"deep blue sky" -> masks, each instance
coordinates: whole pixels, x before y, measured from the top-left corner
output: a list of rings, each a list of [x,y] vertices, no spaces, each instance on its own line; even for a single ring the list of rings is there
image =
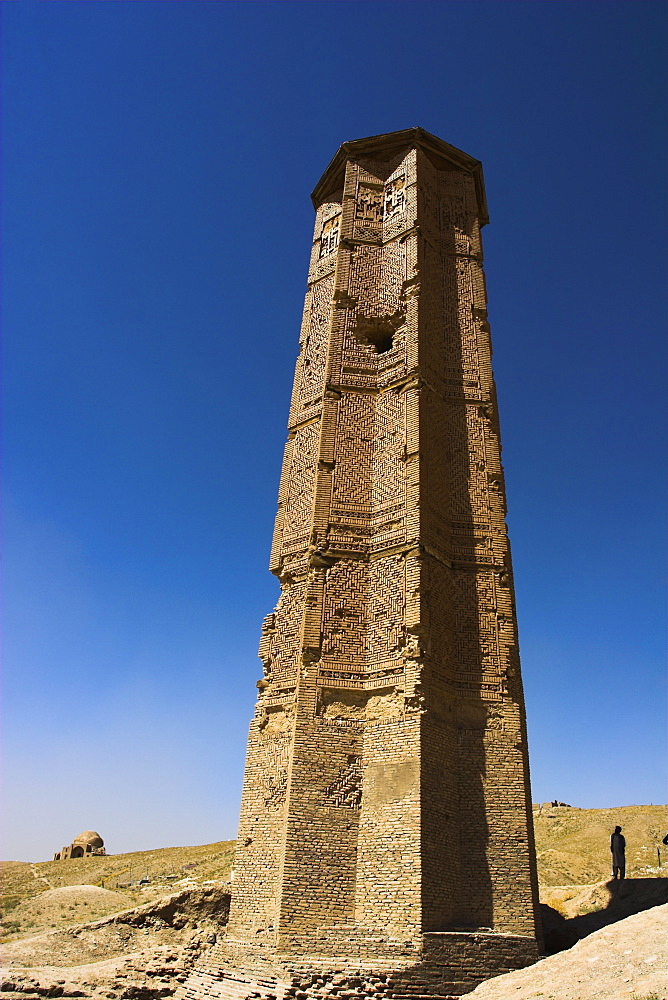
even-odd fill
[[[663,79],[665,4],[650,2],[477,2],[44,2],[2,3],[4,57],[5,745],[5,858],[42,861],[84,828],[98,828],[113,853],[235,836],[246,735],[260,669],[256,654],[261,619],[272,609],[278,586],[266,570],[313,220],[309,194],[341,142],[418,124],[483,161],[492,223],[484,233],[528,714],[534,800],[558,799],[589,808],[663,801],[663,418],[665,97]]]

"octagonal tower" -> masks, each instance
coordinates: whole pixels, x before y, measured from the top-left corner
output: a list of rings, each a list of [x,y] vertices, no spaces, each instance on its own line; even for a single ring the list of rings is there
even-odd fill
[[[480,162],[418,128],[346,143],[339,150],[314,191],[316,222],[270,566],[282,584],[278,606],[264,623],[260,652],[264,670],[249,739],[228,937],[189,982],[184,995],[234,998],[361,990],[413,994],[457,996],[482,979],[537,957],[537,889],[524,710],[484,277],[480,229],[488,220]]]

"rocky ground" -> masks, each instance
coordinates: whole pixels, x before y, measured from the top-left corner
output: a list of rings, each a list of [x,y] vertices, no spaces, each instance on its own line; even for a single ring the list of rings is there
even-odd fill
[[[224,931],[229,909],[229,894],[225,885],[186,890],[100,920],[44,932],[31,937],[17,939],[5,944],[2,949],[3,981],[0,988],[7,998],[19,997],[23,1000],[40,997],[133,998],[143,1000],[171,996],[204,950],[212,945]],[[60,894],[67,890],[51,890]]]

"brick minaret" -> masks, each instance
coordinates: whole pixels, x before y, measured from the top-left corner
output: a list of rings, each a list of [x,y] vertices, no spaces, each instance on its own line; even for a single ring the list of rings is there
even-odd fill
[[[228,937],[190,982],[186,996],[276,995],[291,985],[309,993],[303,977],[319,972],[325,996],[334,971],[386,978],[395,996],[416,990],[440,996],[459,994],[470,983],[536,957],[537,884],[532,836],[527,748],[494,382],[479,229],[487,220],[481,164],[419,128],[343,144],[315,189],[316,223],[271,561],[283,589],[277,607],[264,623],[260,654],[265,669],[249,739]]]

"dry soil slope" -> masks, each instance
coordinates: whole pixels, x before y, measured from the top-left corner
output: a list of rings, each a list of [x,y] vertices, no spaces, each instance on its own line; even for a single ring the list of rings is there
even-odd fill
[[[668,874],[668,850],[660,843],[668,828],[667,809],[660,805],[630,806],[601,810],[543,806],[534,807],[534,821],[540,886],[567,886],[597,883],[610,877],[609,836],[616,825],[622,826],[627,843],[627,877],[644,878]],[[657,848],[661,848],[662,868],[658,868]]]
[[[97,886],[123,896],[122,902],[106,912],[129,908],[189,886],[197,886],[213,880],[224,881],[229,879],[234,852],[235,841],[225,841],[202,846],[169,848],[101,857],[54,862],[29,863],[21,862],[3,862],[0,866],[0,878],[2,882],[2,913],[5,936],[29,933],[34,935],[38,930],[78,923],[103,915],[99,909],[94,909],[92,897],[87,900],[82,896],[79,902],[62,900],[63,909],[51,907],[48,914],[43,913],[39,903],[32,910],[31,902],[47,891],[68,886]],[[151,881],[140,889],[135,882],[146,877]],[[76,904],[77,914],[67,908]],[[130,883],[134,883],[131,888],[123,888]]]
[[[16,938],[2,946],[2,995],[9,1000],[37,1000],[45,996],[85,997],[97,1000],[113,997],[123,1000],[155,1000],[172,995],[203,951],[214,943],[226,924],[230,897],[223,884],[185,890],[107,918],[70,927],[50,930],[32,936]],[[50,891],[43,895],[81,893],[89,887],[72,887]]]
[[[665,1000],[668,964],[666,925],[668,918],[668,903],[629,917],[593,933],[567,950],[544,959],[525,969],[486,981],[467,996],[467,1000],[583,1000]]]
[[[49,889],[36,896],[25,899],[12,911],[9,923],[14,926],[31,930],[78,924],[97,919],[128,908],[128,900],[125,894],[104,889],[98,886],[85,885],[83,886],[66,886],[55,889]]]

